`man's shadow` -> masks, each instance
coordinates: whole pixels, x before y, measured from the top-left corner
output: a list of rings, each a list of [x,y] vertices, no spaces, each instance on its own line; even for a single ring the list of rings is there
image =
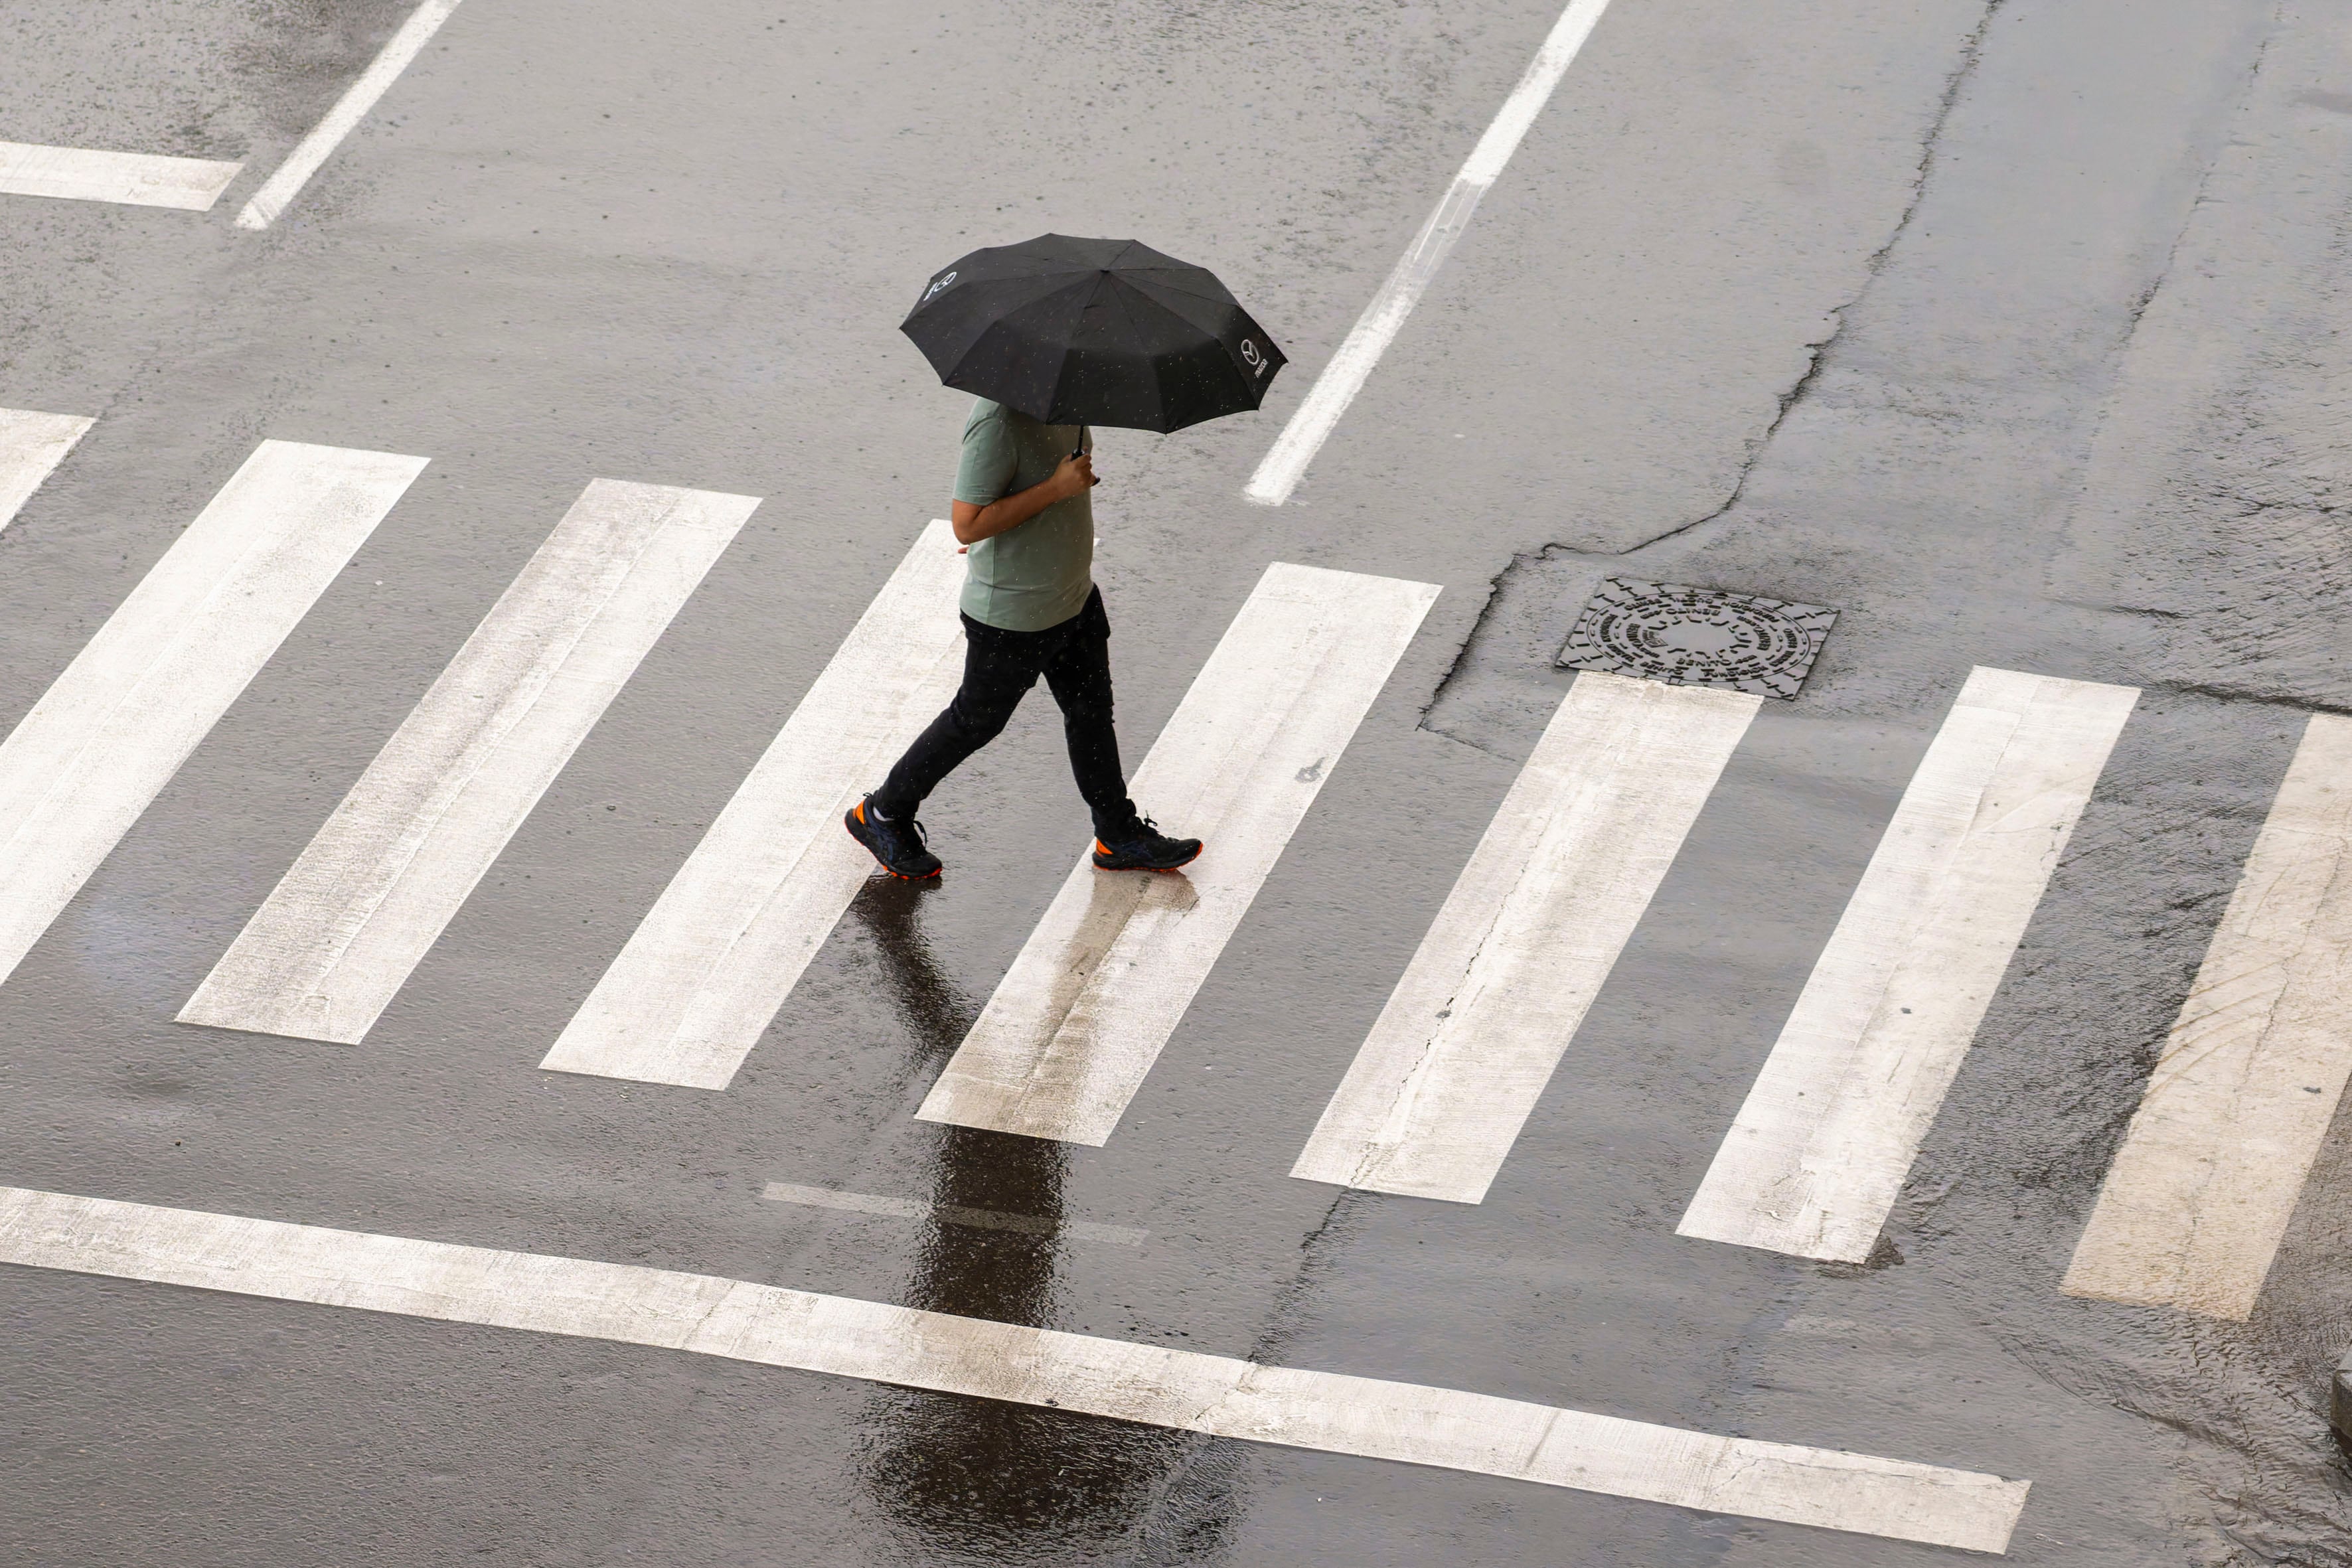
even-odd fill
[[[1171,1490],[1193,1465],[1199,1440],[1165,1429],[976,1397],[918,1390],[885,1389],[877,1397],[859,1473],[876,1504],[934,1555],[994,1563],[1039,1561],[1040,1535],[1051,1537],[1054,1561],[1089,1561],[1107,1546],[1160,1536]],[[1054,1323],[1066,1163],[1060,1142],[959,1126],[919,1124],[937,1134],[931,1204],[906,1304],[929,1310],[1040,1327]],[[853,927],[869,940],[910,1043],[909,1078],[933,1079],[966,1035],[980,1008],[941,969],[921,929],[922,904],[938,885],[876,878],[852,904]],[[940,1210],[976,1209],[1043,1220],[1057,1227],[1051,1235],[978,1227],[940,1218]],[[1210,1535],[1222,1536],[1231,1497],[1221,1485]],[[1196,1525],[1182,1556],[1211,1546]]]

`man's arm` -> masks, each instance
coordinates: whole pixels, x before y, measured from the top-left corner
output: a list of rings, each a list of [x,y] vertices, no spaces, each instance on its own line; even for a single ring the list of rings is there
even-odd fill
[[[951,526],[958,542],[965,547],[1005,532],[1025,522],[1049,506],[1080,493],[1098,481],[1087,455],[1065,457],[1052,476],[1038,484],[1003,497],[984,507],[959,500],[951,502]]]

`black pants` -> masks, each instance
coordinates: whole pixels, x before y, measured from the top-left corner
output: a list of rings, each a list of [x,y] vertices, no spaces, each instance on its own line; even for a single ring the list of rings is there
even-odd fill
[[[958,693],[894,766],[873,801],[882,816],[907,818],[949,773],[999,734],[1041,673],[1063,712],[1071,766],[1080,793],[1092,813],[1097,837],[1113,843],[1133,836],[1137,811],[1128,795],[1115,736],[1107,615],[1097,588],[1077,616],[1040,632],[1010,631],[962,616],[967,641],[965,671]]]

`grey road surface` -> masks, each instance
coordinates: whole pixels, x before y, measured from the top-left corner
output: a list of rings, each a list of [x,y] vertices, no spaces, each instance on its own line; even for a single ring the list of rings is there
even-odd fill
[[[0,195],[0,404],[97,421],[0,537],[0,722],[16,723],[261,439],[429,456],[425,470],[0,990],[0,1184],[737,1279],[2031,1479],[2009,1557],[2042,1568],[2352,1563],[2352,1487],[2325,1418],[2328,1371],[2352,1339],[2352,1138],[2327,1137],[2250,1321],[2068,1298],[2059,1281],[2310,713],[2352,712],[2352,28],[2306,0],[1616,0],[1287,505],[1249,505],[1242,488],[1554,24],[1549,0],[612,5],[468,0],[278,225],[245,233],[231,215],[408,13],[389,0],[16,1],[0,19],[0,140],[248,161],[209,214]],[[1086,831],[1044,695],[926,807],[942,883],[867,886],[724,1093],[541,1071],[536,1065],[943,499],[962,409],[894,329],[929,271],[967,248],[1043,232],[1134,236],[1217,269],[1292,355],[1265,411],[1167,437],[1102,431],[1096,500],[1126,746],[1140,757],[1270,561],[1416,580],[1444,590],[1108,1143],[1098,1149],[920,1121],[911,1115],[1055,894]],[[1256,1563],[1925,1566],[1949,1549],[613,1343],[16,1267],[0,1270],[9,1459],[0,1560],[27,1565]],[[1571,679],[1550,657],[1611,574],[1839,606],[1843,616],[1801,698],[1759,714],[1482,1204],[1466,1205],[1293,1180],[1289,1166]],[[2127,685],[2142,694],[1866,1265],[1825,1264],[1675,1234],[1951,699],[1975,665]],[[764,498],[362,1046],[182,1026],[173,1017],[580,489],[598,476]],[[772,1182],[877,1197],[861,1209],[763,1201]]]

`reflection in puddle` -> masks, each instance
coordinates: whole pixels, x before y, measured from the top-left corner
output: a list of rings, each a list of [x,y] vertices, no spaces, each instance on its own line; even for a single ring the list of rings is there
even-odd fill
[[[1231,1508],[1226,1463],[1203,1465],[1202,1439],[1163,1429],[961,1395],[887,1388],[877,1391],[859,1473],[877,1507],[905,1531],[904,1560],[999,1563],[1202,1561],[1217,1552]],[[920,1309],[1043,1327],[1053,1322],[1060,1239],[1053,1235],[971,1228],[929,1218],[905,1303]],[[912,1047],[909,1078],[932,1077],[961,1041],[979,1008],[939,968],[920,931],[920,901],[930,887],[875,879],[851,909],[858,928],[871,940]],[[931,1201],[939,1206],[1022,1215],[1061,1223],[1066,1151],[1060,1142],[939,1124]]]
[[[1038,1048],[1084,1059],[1096,1054],[1097,1032],[1106,1011],[1105,965],[1114,964],[1109,979],[1114,985],[1132,971],[1138,958],[1164,936],[1163,924],[1190,912],[1200,901],[1194,884],[1181,870],[1146,876],[1094,870],[1087,907],[1077,932],[1065,949],[1045,1017],[1036,1020]]]

